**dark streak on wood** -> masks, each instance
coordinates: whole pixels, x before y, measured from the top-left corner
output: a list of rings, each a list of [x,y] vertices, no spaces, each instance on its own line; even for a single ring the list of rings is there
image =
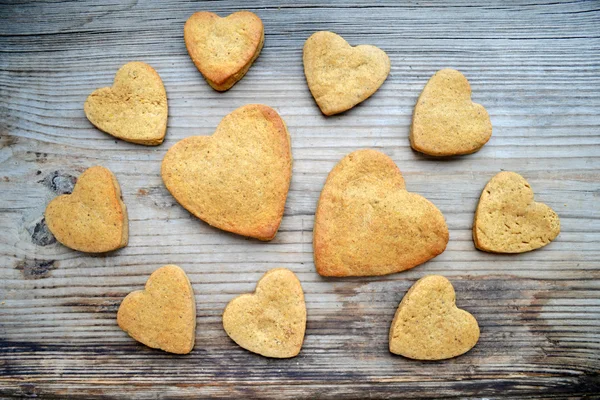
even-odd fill
[[[56,260],[36,260],[38,259],[30,260],[26,259],[18,262],[14,268],[21,271],[25,279],[40,279],[45,278],[49,276],[51,270],[55,269]]]
[[[49,229],[45,221],[45,218],[43,218],[32,226],[26,228],[29,233],[30,233],[32,242],[36,245],[44,247],[55,243],[56,239]]]
[[[76,177],[70,174],[58,171],[54,171],[49,174],[43,179],[37,182],[42,184],[57,194],[69,194],[72,192],[73,188],[77,181]],[[40,158],[40,153],[36,153],[36,158]],[[44,158],[48,156],[45,152],[45,154]]]

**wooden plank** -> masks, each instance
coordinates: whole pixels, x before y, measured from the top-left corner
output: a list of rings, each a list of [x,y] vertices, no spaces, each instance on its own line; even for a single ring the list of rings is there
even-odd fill
[[[233,1],[190,3],[176,0],[119,2],[61,1],[0,3],[0,210],[0,397],[170,398],[227,397],[301,398],[434,397],[592,398],[600,392],[600,158],[600,9],[597,1],[436,1],[400,3],[393,1],[255,1],[250,8],[265,21],[266,46],[247,76],[228,92],[216,93],[205,83],[189,58],[182,39],[183,23],[193,12],[205,9],[224,15],[249,6]],[[446,252],[412,271],[378,278],[323,279],[314,272],[311,241],[315,205],[328,172],[349,151],[367,147],[379,149],[392,157],[405,176],[408,188],[431,199],[446,216],[451,238]],[[273,242],[262,243],[218,231],[190,216],[170,195],[160,180],[160,163],[167,149],[186,136],[211,133],[225,114],[252,101],[275,107],[290,127],[294,157],[293,180],[280,231]],[[428,274],[442,274],[450,278],[457,290],[458,304],[476,315],[482,329],[480,343],[468,354],[445,362],[424,363],[393,356],[387,350],[387,331],[398,303],[413,281]],[[305,345],[297,359],[267,360],[238,348],[221,329],[221,313],[227,302],[240,293],[251,291],[263,272],[282,265],[297,272],[305,290],[309,317]],[[464,72],[471,82],[474,100],[487,106],[494,128],[492,140],[477,154],[449,160],[431,159],[411,151],[407,137],[413,106],[424,84],[437,69],[451,66]],[[69,250],[54,241],[41,219],[46,205],[55,195],[71,190],[75,176],[96,163],[108,167],[118,176],[130,214],[130,244],[110,255],[90,256]],[[485,183],[501,169],[518,171],[530,181],[538,200],[548,203],[561,217],[562,232],[554,243],[536,252],[512,256],[485,254],[474,249],[470,231],[477,200]],[[306,86],[301,59],[303,41],[316,30],[334,30],[354,44],[367,43],[384,48],[392,60],[392,75],[373,97],[347,113],[327,118],[321,115]],[[129,291],[141,288],[153,269],[174,262],[187,271],[195,290],[198,310],[197,346],[189,356],[170,355],[138,345],[116,326],[116,309]],[[95,88],[109,85],[119,65],[132,60],[146,61],[158,70],[166,85],[170,116],[165,144],[151,149],[115,140],[93,128],[82,113],[84,99]]]

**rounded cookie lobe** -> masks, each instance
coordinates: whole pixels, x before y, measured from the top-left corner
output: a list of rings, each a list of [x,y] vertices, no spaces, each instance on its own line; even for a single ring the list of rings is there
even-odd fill
[[[192,286],[184,271],[176,265],[166,265],[153,272],[146,283],[144,290],[135,291],[126,296],[119,308],[117,316],[118,326],[136,340],[150,347],[178,354],[186,354],[192,351],[195,342],[196,308]]]
[[[303,60],[305,74],[310,91],[322,112],[328,116],[340,113],[352,108],[368,98],[376,92],[386,79],[390,71],[390,59],[384,51],[374,46],[368,45],[351,46],[340,36],[334,33],[326,31],[319,31],[310,36],[305,42],[303,50]]]
[[[166,154],[162,164],[161,174],[166,187],[180,204],[194,215],[211,225],[220,229],[265,241],[273,239],[280,225],[291,179],[292,161],[289,135],[283,121],[275,111],[267,106],[254,104],[238,108],[223,119],[212,136],[189,137],[175,144]]]
[[[100,130],[118,138],[133,143],[148,145],[158,145],[163,142],[167,126],[168,111],[166,91],[159,75],[151,66],[141,62],[130,62],[121,67],[115,77],[113,86],[99,89],[93,92],[86,100],[84,107],[85,114],[89,121]]]
[[[430,79],[423,90],[415,106],[411,127],[410,138],[411,145],[414,150],[433,156],[448,156],[469,154],[477,151],[490,140],[492,132],[491,120],[485,108],[481,105],[471,101],[471,89],[468,81],[464,75],[458,71],[451,69],[444,69],[435,73]]]
[[[392,353],[419,360],[441,360],[451,358],[465,353],[475,346],[479,338],[480,331],[476,319],[469,313],[456,307],[455,300],[455,292],[450,282],[442,276],[431,275],[421,279],[414,284],[403,298],[396,312],[390,328],[389,339],[389,348]]]
[[[243,348],[266,357],[279,358],[286,358],[295,357],[300,352],[303,342],[306,325],[306,309],[302,287],[294,273],[284,268],[278,268],[267,272],[257,284],[256,291],[252,294],[245,294],[235,298],[227,306],[223,314],[223,327],[230,338]]]
[[[49,203],[45,211],[45,218],[48,228],[60,243],[74,250],[91,253],[101,253],[115,250],[126,246],[128,242],[128,222],[127,209],[121,198],[121,192],[118,182],[110,170],[100,166],[95,166],[87,169],[78,179],[72,193],[58,196]]]
[[[422,196],[407,191],[401,174],[394,162],[386,155],[374,150],[360,150],[347,155],[332,169],[323,188],[316,211],[313,237],[314,259],[317,272],[324,276],[369,276],[390,274],[412,268],[442,253],[447,245],[449,234],[443,215],[434,205]]]
[[[252,12],[246,11],[239,11],[222,18],[212,12],[197,12],[188,19],[184,27],[184,38],[189,55],[197,68],[202,74],[213,89],[220,91],[225,91],[229,89],[245,75],[260,53],[264,43],[264,27],[260,18]]]
[[[531,251],[546,245],[556,238],[560,231],[560,221],[558,216],[549,206],[534,201],[534,194],[528,182],[520,175],[513,172],[504,171],[499,173],[490,180],[482,192],[476,212],[473,227],[473,237],[475,245],[480,250],[497,253],[519,253]]]

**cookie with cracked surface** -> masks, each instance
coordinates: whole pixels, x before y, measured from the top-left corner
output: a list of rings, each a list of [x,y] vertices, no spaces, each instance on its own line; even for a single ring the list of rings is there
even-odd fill
[[[482,251],[497,253],[519,253],[531,251],[547,245],[556,238],[560,231],[560,221],[558,215],[549,206],[534,201],[534,194],[528,182],[518,173],[503,171],[494,176],[485,187],[480,197],[473,224],[473,239],[476,247]]]

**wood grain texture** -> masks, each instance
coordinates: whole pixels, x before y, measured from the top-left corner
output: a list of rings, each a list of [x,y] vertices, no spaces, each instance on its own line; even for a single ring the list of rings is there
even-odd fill
[[[207,10],[224,15],[249,6],[232,1],[191,3],[180,1],[4,1],[0,3],[0,352],[0,397],[87,398],[335,398],[428,397],[597,398],[600,388],[600,9],[599,1],[445,1],[407,2],[385,1],[254,1],[250,9],[263,19],[266,36],[264,50],[244,79],[226,93],[216,93],[206,84],[188,56],[183,39],[183,23],[194,11]],[[410,271],[380,278],[324,279],[315,274],[312,258],[312,227],[317,199],[328,172],[346,153],[366,146],[390,154],[403,173],[409,190],[427,197],[444,213],[451,233],[448,248],[441,256]],[[212,133],[223,116],[241,105],[258,102],[274,107],[286,121],[292,138],[294,163],[292,183],[281,228],[274,242],[262,243],[221,232],[196,219],[175,202],[160,180],[160,163],[167,149],[186,136]],[[388,353],[387,332],[399,301],[414,281],[427,274],[441,274],[452,280],[460,306],[475,315],[481,327],[481,340],[470,353],[444,362],[416,362]],[[250,292],[264,272],[275,267],[286,267],[297,273],[306,293],[308,320],[305,344],[298,358],[286,360],[265,359],[237,347],[221,328],[221,313],[228,301],[241,293]],[[90,165],[108,166],[118,177],[130,215],[130,246],[108,255],[90,256],[63,248],[48,232],[41,215],[50,199],[71,189],[75,178]],[[430,159],[410,150],[408,134],[413,106],[428,78],[440,68],[457,68],[470,79],[474,101],[488,108],[494,131],[490,142],[474,155],[446,160]],[[488,180],[502,169],[517,171],[531,183],[537,199],[557,210],[563,231],[553,243],[536,252],[507,256],[488,254],[475,250],[471,237],[472,220],[480,192]],[[333,30],[353,44],[373,44],[385,50],[391,58],[392,74],[373,97],[343,115],[323,117],[308,91],[302,68],[302,44],[316,30]],[[172,262],[185,269],[193,285],[197,303],[197,344],[190,356],[173,356],[136,343],[116,326],[116,312],[121,299],[132,290],[141,289],[153,269]],[[84,117],[83,102],[94,89],[110,85],[117,68],[132,60],[146,61],[158,71],[166,86],[170,112],[165,143],[154,149],[118,141],[94,128]]]

